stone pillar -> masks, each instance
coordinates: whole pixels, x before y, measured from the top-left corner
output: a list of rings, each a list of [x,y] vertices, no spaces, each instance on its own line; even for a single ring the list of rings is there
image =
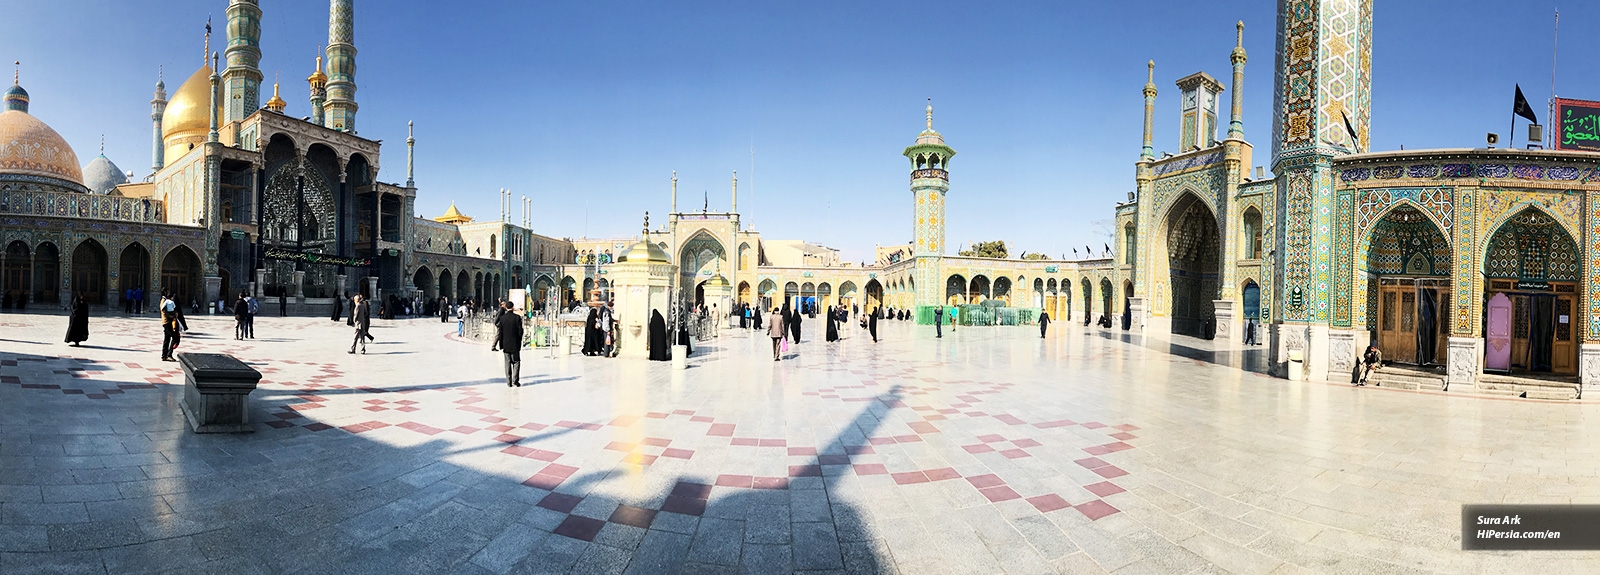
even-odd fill
[[[265,275],[265,269],[255,269],[255,279],[253,287],[254,296],[258,299],[264,297]]]
[[[1271,340],[1271,375],[1287,378],[1287,366],[1289,359],[1289,352],[1299,350],[1303,355],[1307,354],[1308,332],[1307,326],[1303,324],[1290,324],[1276,323],[1271,326],[1270,334]],[[1302,374],[1307,372],[1302,369]]]
[[[303,303],[304,295],[303,291],[305,279],[305,271],[301,270],[296,270],[293,274],[293,279],[294,283],[292,292],[292,296],[296,299],[296,303]]]
[[[1239,344],[1242,340],[1239,320],[1237,309],[1237,301],[1225,299],[1223,300],[1213,300],[1214,309],[1215,332],[1214,339],[1221,340],[1230,345]]]
[[[380,299],[379,288],[379,278],[375,276],[368,276],[363,278],[366,284],[366,289],[367,297],[374,301],[378,301]]]
[[[348,276],[342,273],[336,275],[336,281],[334,297],[342,299],[347,299],[346,295],[348,290],[347,285]]]
[[[1349,378],[1356,365],[1358,355],[1364,351],[1364,347],[1358,345],[1358,340],[1364,340],[1366,332],[1348,329],[1338,329],[1329,331],[1328,370],[1325,375],[1325,379],[1334,382],[1342,382]]]
[[[1330,330],[1329,326],[1321,324],[1314,324],[1309,326],[1308,333],[1307,351],[1305,357],[1304,373],[1308,379],[1320,379],[1325,376],[1329,368],[1330,356],[1329,334]]]
[[[204,280],[204,291],[205,295],[204,302],[212,303],[218,301],[221,295],[221,278],[218,276],[207,276],[203,278]]]
[[[1143,333],[1145,326],[1145,310],[1146,302],[1144,297],[1134,297],[1129,299],[1129,310],[1132,317],[1129,332]]]
[[[1471,391],[1475,389],[1478,378],[1482,373],[1483,339],[1476,337],[1450,337],[1448,341],[1447,358],[1447,383],[1450,387],[1449,391]],[[1589,361],[1589,346],[1584,346],[1585,355],[1581,361]]]
[[[1600,344],[1592,343],[1580,344],[1579,363],[1579,374],[1584,388],[1600,386]]]

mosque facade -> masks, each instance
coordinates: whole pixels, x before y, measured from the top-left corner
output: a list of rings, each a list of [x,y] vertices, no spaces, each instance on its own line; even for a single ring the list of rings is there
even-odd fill
[[[609,268],[642,244],[670,259],[679,300],[727,310],[741,304],[764,307],[790,302],[908,310],[928,324],[936,307],[990,301],[1075,322],[1107,318],[1114,327],[1153,336],[1240,340],[1257,324],[1273,371],[1281,377],[1299,360],[1302,377],[1341,380],[1370,343],[1396,362],[1441,370],[1451,389],[1491,388],[1490,374],[1535,375],[1600,384],[1600,154],[1536,149],[1371,150],[1371,0],[1280,0],[1277,17],[1269,164],[1258,167],[1242,121],[1245,52],[1241,22],[1226,84],[1201,71],[1176,79],[1180,115],[1177,153],[1157,153],[1152,137],[1158,91],[1153,61],[1143,88],[1144,136],[1134,167],[1135,192],[1114,207],[1114,247],[1098,256],[1067,261],[951,256],[944,235],[955,151],[935,129],[930,105],[923,129],[902,152],[908,168],[910,242],[881,247],[874,262],[844,262],[832,248],[802,241],[768,239],[740,219],[736,173],[728,210],[680,209],[673,176],[671,207],[634,237],[573,239],[535,233],[527,221],[511,223],[511,197],[503,193],[499,220],[478,222],[454,209],[435,219],[415,216],[414,140],[408,137],[405,183],[378,182],[381,143],[358,136],[354,0],[330,0],[328,46],[307,81],[309,116],[289,117],[277,84],[264,104],[259,48],[263,17],[256,0],[230,0],[224,51],[207,56],[170,96],[159,80],[151,102],[152,174],[138,183],[102,154],[81,167],[73,148],[30,111],[30,97],[16,77],[0,112],[0,285],[7,301],[57,308],[79,294],[97,305],[117,306],[130,288],[169,288],[185,301],[213,301],[241,291],[284,300],[294,314],[326,314],[339,294],[491,300],[524,287],[537,307],[610,298]]]

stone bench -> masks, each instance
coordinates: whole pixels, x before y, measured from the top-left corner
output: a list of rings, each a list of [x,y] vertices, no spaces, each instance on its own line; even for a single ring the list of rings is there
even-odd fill
[[[191,353],[180,353],[177,358],[185,374],[185,388],[180,407],[195,433],[248,433],[254,431],[248,421],[248,397],[255,389],[262,376],[259,372],[231,356],[223,354]]]

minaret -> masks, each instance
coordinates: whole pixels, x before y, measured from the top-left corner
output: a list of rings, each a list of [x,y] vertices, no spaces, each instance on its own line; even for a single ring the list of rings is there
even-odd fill
[[[1276,204],[1274,250],[1275,289],[1262,291],[1263,313],[1274,312],[1271,354],[1274,372],[1282,374],[1290,347],[1306,351],[1304,374],[1311,378],[1336,377],[1341,365],[1348,375],[1352,358],[1330,354],[1330,331],[1366,333],[1358,320],[1365,303],[1365,288],[1339,294],[1340,284],[1355,274],[1352,258],[1336,256],[1333,244],[1339,215],[1347,213],[1340,203],[1332,160],[1352,149],[1366,149],[1370,111],[1372,11],[1371,0],[1321,0],[1307,9],[1301,1],[1277,1],[1277,30],[1272,140],[1272,170],[1276,177]],[[1481,314],[1482,298],[1464,293],[1452,298],[1450,314],[1463,320],[1451,323],[1456,334],[1471,335]],[[1478,373],[1481,352],[1458,353],[1457,337],[1450,338],[1449,373]],[[1343,123],[1347,115],[1359,141],[1352,143]],[[1462,345],[1482,345],[1481,334],[1476,341],[1463,337]],[[1458,356],[1472,365],[1458,365]]]
[[[231,0],[226,11],[227,21],[226,29],[227,45],[223,54],[227,59],[227,66],[222,75],[225,86],[224,99],[227,111],[223,123],[243,120],[259,108],[259,93],[263,76],[258,66],[261,55],[260,46],[262,12],[257,4],[257,0]]]
[[[219,129],[218,103],[217,99],[221,77],[216,71],[219,61],[219,55],[213,52],[211,56],[212,64],[212,74],[210,77],[210,104],[209,108],[210,118],[210,128],[207,138],[207,142],[219,142]]]
[[[355,100],[356,87],[355,81],[356,67],[355,60],[357,52],[354,43],[353,0],[330,0],[329,34],[327,52],[327,99],[324,105],[325,110],[324,127],[347,132],[355,132],[355,118],[358,107]]]
[[[313,73],[307,79],[309,87],[311,110],[310,122],[319,125],[323,125],[325,116],[324,105],[326,94],[327,76],[322,72],[323,62],[322,50],[319,46],[319,53],[316,59],[316,67]]]
[[[1236,46],[1230,54],[1233,74],[1231,87],[1232,91],[1232,96],[1229,127],[1227,137],[1229,139],[1243,139],[1242,114],[1242,86],[1244,69],[1247,59],[1246,51],[1242,46],[1242,35],[1244,27],[1242,20],[1237,23],[1237,31]]]
[[[944,286],[940,268],[945,247],[944,239],[945,223],[945,196],[949,188],[948,163],[956,153],[932,127],[932,108],[930,103],[926,109],[926,127],[918,136],[914,144],[905,148],[902,153],[911,163],[910,185],[915,201],[914,238],[913,255],[916,259],[915,280],[920,286]],[[941,289],[922,289],[916,291],[916,302],[919,307],[941,305]]]
[[[158,67],[158,81],[156,85],[153,99],[151,103],[151,118],[153,126],[153,132],[152,173],[159,171],[164,167],[164,153],[162,120],[167,104],[167,96],[162,72],[162,68]]]
[[[413,122],[408,121],[407,156],[407,173],[406,188],[415,188],[414,175],[414,145],[415,143]]]
[[[676,207],[677,191],[677,184],[678,180],[676,176],[676,171],[673,169],[671,183],[671,214],[677,214],[678,212]]]
[[[732,176],[732,204],[730,210],[731,213],[737,213],[737,185],[738,181],[737,176],[737,171],[735,170]]]
[[[1153,128],[1154,105],[1157,94],[1157,88],[1153,82],[1153,74],[1154,64],[1152,60],[1148,62],[1147,82],[1143,88],[1144,104],[1144,114],[1143,143],[1141,151],[1141,161],[1154,160],[1154,154],[1152,136]]]

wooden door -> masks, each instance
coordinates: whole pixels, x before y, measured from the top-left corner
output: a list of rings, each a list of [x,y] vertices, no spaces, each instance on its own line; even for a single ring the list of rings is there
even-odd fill
[[[1557,296],[1554,308],[1555,317],[1553,320],[1554,332],[1551,361],[1552,373],[1571,374],[1575,373],[1576,350],[1574,332],[1576,328],[1576,319],[1573,313],[1575,306],[1575,300],[1573,295],[1562,294]]]
[[[1412,363],[1418,361],[1417,335],[1421,328],[1420,303],[1416,285],[1381,285],[1379,295],[1379,348],[1385,360]],[[1437,317],[1443,313],[1436,310],[1436,325],[1438,324]],[[1446,337],[1440,336],[1441,342]],[[1440,347],[1441,352],[1446,347]],[[1438,358],[1445,357],[1441,354]]]
[[[1395,353],[1398,345],[1398,319],[1399,292],[1396,286],[1386,286],[1380,287],[1379,298],[1379,348],[1384,357],[1392,359],[1396,357]]]

